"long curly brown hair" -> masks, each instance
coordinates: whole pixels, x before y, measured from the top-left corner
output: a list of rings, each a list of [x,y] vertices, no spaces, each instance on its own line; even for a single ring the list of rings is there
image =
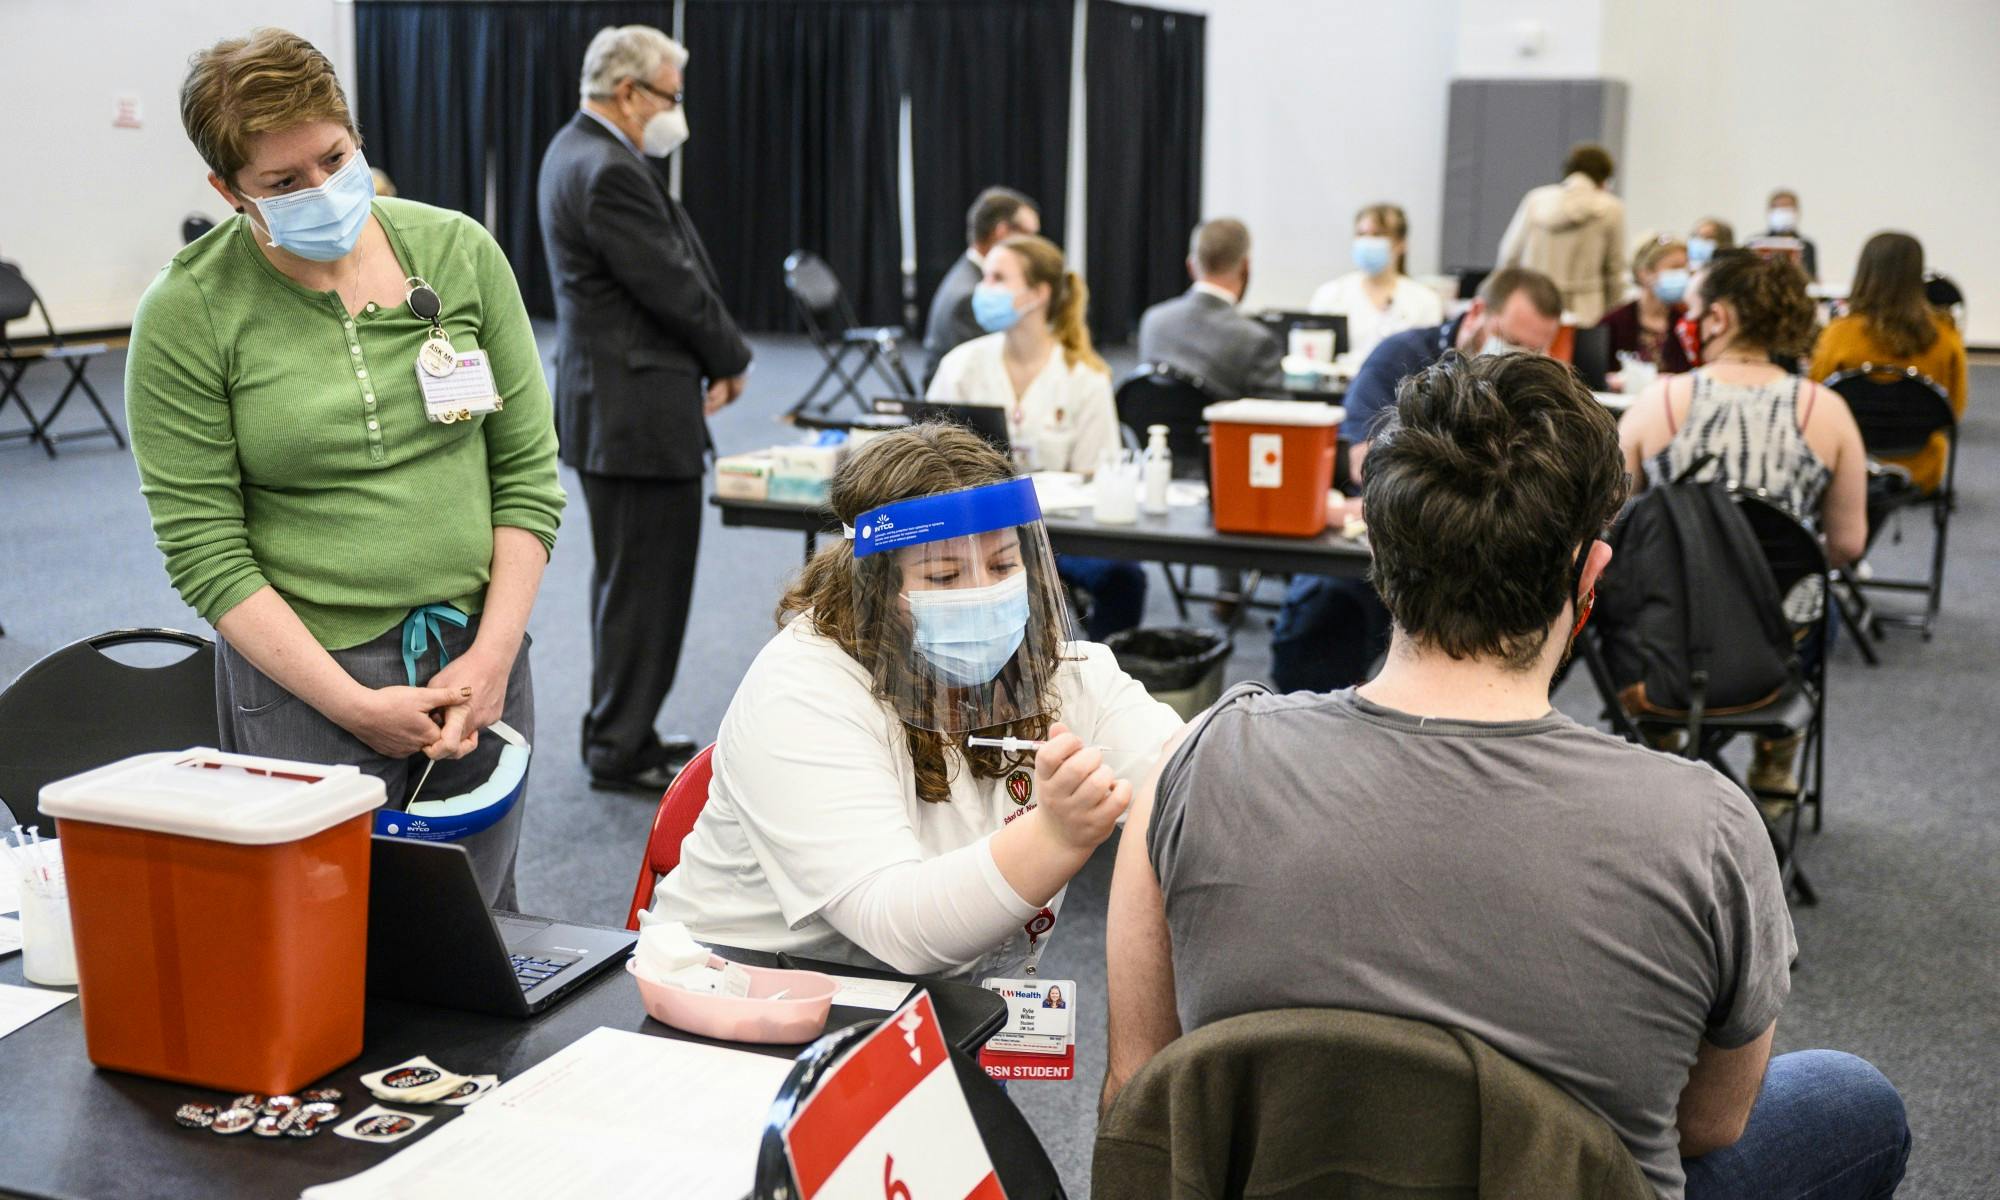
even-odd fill
[[[822,546],[789,586],[776,609],[779,624],[802,617],[871,673],[875,694],[886,702],[917,685],[910,629],[894,608],[866,614],[857,597],[881,589],[901,589],[892,577],[901,569],[893,553],[856,559],[851,543],[842,538]],[[852,527],[861,514],[888,503],[1004,481],[1015,476],[1013,464],[978,435],[953,424],[919,424],[874,439],[850,457],[831,483],[829,505],[843,523]],[[1022,684],[1021,657],[1031,656],[1045,663],[1044,685],[1035,716],[978,733],[1040,740],[1047,736],[1057,704],[1054,686],[1068,623],[1067,612],[1049,598],[1061,593],[1037,576],[1044,564],[1037,556],[1023,556],[1029,575],[1030,617],[1025,649],[1000,675],[1001,686]],[[955,749],[977,778],[998,778],[1033,761],[1031,755],[965,748],[957,739],[904,722],[919,799],[932,804],[949,801]]]

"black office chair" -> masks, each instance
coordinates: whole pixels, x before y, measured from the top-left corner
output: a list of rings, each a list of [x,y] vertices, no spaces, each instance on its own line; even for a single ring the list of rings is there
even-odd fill
[[[1878,635],[1884,625],[1917,628],[1928,642],[1940,607],[1950,521],[1955,505],[1955,471],[1959,437],[1957,417],[1943,388],[1913,368],[1881,367],[1866,363],[1858,369],[1841,372],[1826,380],[1826,385],[1842,395],[1853,415],[1871,457],[1898,457],[1922,451],[1938,433],[1947,439],[1946,467],[1936,491],[1926,494],[1910,488],[1901,492],[1885,515],[1896,525],[1895,540],[1901,541],[1901,525],[1896,516],[1902,508],[1930,508],[1934,530],[1931,564],[1926,579],[1872,578],[1865,580],[1843,575],[1843,588],[1863,593],[1874,590],[1922,593],[1925,598],[1922,614],[1866,612],[1860,635]],[[1869,534],[1871,544],[1880,531],[1872,512]]]
[[[42,658],[0,693],[0,796],[24,825],[40,821],[39,792],[45,784],[139,753],[216,745],[219,739],[214,679],[215,647],[207,638],[170,629],[128,629],[109,632],[75,642]],[[143,644],[187,647],[192,652],[164,666],[133,666],[104,654],[111,647]]]
[[[87,362],[109,350],[106,343],[68,344],[57,331],[44,302],[16,263],[0,259],[0,414],[10,399],[19,406],[29,422],[27,429],[0,432],[0,441],[22,438],[41,445],[50,458],[56,457],[58,443],[108,435],[122,449],[126,445],[124,436],[86,375]],[[67,368],[70,378],[46,416],[36,417],[18,386],[29,367],[38,361],[60,362]],[[79,387],[92,403],[103,425],[99,428],[56,434],[50,429]],[[46,345],[18,346],[6,333],[7,322],[28,318],[37,308],[47,329]]]
[[[1751,788],[1722,757],[1723,750],[1740,736],[1772,740],[1804,735],[1796,763],[1800,790],[1781,818],[1767,821],[1786,885],[1804,906],[1817,904],[1816,893],[1798,866],[1797,853],[1802,813],[1810,807],[1816,832],[1823,822],[1827,639],[1831,573],[1818,536],[1760,492],[1734,491],[1732,496],[1751,527],[1771,569],[1797,644],[1818,643],[1822,651],[1770,701],[1749,709],[1692,712],[1682,718],[1630,713],[1621,702],[1618,682],[1612,678],[1597,628],[1589,626],[1577,640],[1577,649],[1599,693],[1606,718],[1617,733],[1639,744],[1658,744],[1677,732],[1685,736],[1683,755],[1709,763],[1754,799],[1781,800],[1783,795],[1761,795]]]
[[[1929,273],[1925,280],[1925,292],[1927,301],[1931,306],[1949,317],[1961,332],[1966,328],[1966,302],[1964,292],[1952,279],[1940,273]]]
[[[1601,392],[1609,389],[1609,375],[1614,365],[1610,339],[1610,328],[1601,324],[1591,327],[1577,329],[1574,335],[1572,358],[1572,365],[1591,390]]]
[[[973,1059],[955,1048],[950,1050],[951,1063],[1005,1195],[1011,1200],[1065,1200],[1066,1194],[1056,1171],[1030,1125],[1004,1092]],[[754,1200],[798,1200],[798,1190],[783,1138],[785,1126],[841,1058],[881,1022],[870,1020],[823,1036],[798,1055],[795,1067],[782,1086],[768,1116],[760,1148],[753,1193]]]
[[[181,226],[181,234],[184,244],[191,244],[216,227],[214,221],[204,214],[194,213],[185,218]]]
[[[908,335],[900,326],[861,326],[836,274],[819,255],[800,249],[786,258],[784,266],[786,288],[796,303],[808,332],[827,365],[803,396],[784,414],[788,420],[804,414],[820,418],[846,398],[866,412],[869,406],[861,385],[864,374],[872,368],[896,396],[919,394],[903,362],[898,341]],[[820,391],[832,380],[839,380],[839,387],[828,400],[817,403]],[[859,354],[859,361],[849,368],[848,355]]]

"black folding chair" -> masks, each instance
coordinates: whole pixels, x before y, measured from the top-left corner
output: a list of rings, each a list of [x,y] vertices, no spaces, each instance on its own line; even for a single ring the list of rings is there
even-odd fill
[[[214,680],[215,650],[213,643],[198,635],[167,629],[131,629],[108,632],[64,646],[31,666],[0,694],[0,796],[24,825],[39,821],[39,793],[43,785],[135,754],[218,744],[219,734]],[[107,656],[104,650],[130,645],[185,647],[192,652],[164,666],[135,666]]]
[[[1609,374],[1615,365],[1611,348],[1609,327],[1602,324],[1575,330],[1572,353],[1572,365],[1590,389],[1601,392],[1609,389]]]
[[[1615,732],[1636,743],[1659,745],[1677,733],[1684,735],[1683,755],[1709,763],[1755,800],[1784,800],[1792,797],[1756,792],[1723,757],[1723,749],[1742,736],[1773,740],[1803,735],[1796,762],[1800,789],[1782,818],[1766,820],[1788,890],[1804,905],[1816,904],[1818,896],[1798,865],[1797,854],[1802,812],[1812,809],[1814,832],[1822,826],[1830,570],[1818,536],[1762,493],[1738,490],[1731,493],[1755,534],[1789,610],[1810,610],[1810,615],[1788,616],[1797,645],[1817,643],[1821,651],[1771,700],[1752,709],[1718,712],[1697,707],[1681,718],[1631,713],[1625,707],[1603,651],[1598,629],[1589,626],[1577,640],[1578,652],[1602,698],[1605,717]]]
[[[0,259],[0,414],[10,399],[19,406],[28,421],[27,429],[0,432],[0,441],[22,438],[41,445],[50,458],[57,456],[57,443],[109,435],[122,450],[126,439],[85,374],[88,361],[108,351],[107,343],[67,344],[56,329],[45,305],[16,263]],[[36,417],[18,386],[30,365],[43,360],[63,363],[70,377],[47,416]],[[102,427],[58,434],[50,430],[72,396],[80,387],[97,411]],[[6,333],[7,322],[28,318],[37,308],[47,329],[46,344],[18,345]]]
[[[215,227],[214,223],[208,216],[198,213],[194,213],[185,218],[181,226],[181,233],[184,244],[190,244],[197,240]]]
[[[1949,277],[1939,273],[1929,273],[1925,280],[1925,291],[1927,302],[1935,309],[1949,317],[1961,332],[1967,327],[1966,299],[1963,290]]]
[[[950,1050],[951,1062],[1004,1194],[1011,1200],[1065,1200],[1066,1194],[1053,1165],[1031,1127],[1006,1094],[972,1058],[955,1048]],[[754,1200],[796,1200],[800,1195],[783,1139],[784,1129],[807,1098],[845,1054],[881,1022],[867,1021],[827,1034],[802,1051],[772,1105],[762,1138],[753,1191]]]
[[[1926,599],[1921,613],[1882,613],[1865,610],[1859,636],[1878,636],[1883,625],[1917,628],[1928,642],[1940,607],[1950,521],[1955,505],[1955,469],[1959,438],[1957,417],[1943,388],[1913,368],[1863,366],[1828,378],[1826,385],[1841,394],[1853,414],[1871,457],[1899,457],[1922,451],[1936,434],[1944,434],[1948,447],[1944,474],[1936,490],[1928,494],[1912,489],[1903,490],[1884,514],[1895,526],[1894,541],[1901,541],[1900,509],[1929,507],[1934,529],[1931,563],[1927,578],[1857,578],[1850,574],[1842,575],[1842,587],[1856,595],[1872,590],[1921,593]],[[1871,512],[1870,542],[1878,536],[1879,528]]]
[[[896,396],[920,394],[902,360],[898,341],[908,335],[901,326],[861,326],[836,274],[820,256],[801,249],[788,256],[784,264],[786,288],[797,305],[810,337],[827,364],[808,390],[785,414],[788,420],[805,414],[820,418],[846,398],[866,412],[869,406],[861,384],[865,374],[872,368]],[[826,401],[817,401],[823,388],[836,379],[840,386]],[[859,359],[850,369],[848,355],[857,354]]]

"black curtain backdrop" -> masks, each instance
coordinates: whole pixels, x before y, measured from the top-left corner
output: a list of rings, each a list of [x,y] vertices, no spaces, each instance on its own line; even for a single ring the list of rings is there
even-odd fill
[[[920,0],[912,6],[909,92],[911,97],[918,322],[923,320],[938,281],[966,247],[964,217],[977,192],[994,183],[1017,188],[1038,200],[1044,235],[1063,245],[1069,140],[1074,0]]]
[[[1144,307],[1184,290],[1189,283],[1184,264],[1188,235],[1201,216],[1202,132],[1205,24],[1203,16],[1093,0],[1087,11],[1085,43],[1087,250],[1093,332],[1101,341],[1118,342],[1132,337]]]
[[[903,81],[901,43],[909,6],[902,0],[687,0],[684,26],[691,57],[685,84],[691,136],[683,158],[682,197],[722,280],[724,299],[740,325],[759,330],[800,328],[783,282],[782,260],[795,249],[812,250],[832,265],[863,323],[888,324],[900,321],[901,245],[898,193],[898,131]]]
[[[493,109],[494,30],[483,5],[403,3],[359,3],[355,16],[356,56],[359,65],[355,106],[369,164],[388,173],[402,196],[484,217]]]

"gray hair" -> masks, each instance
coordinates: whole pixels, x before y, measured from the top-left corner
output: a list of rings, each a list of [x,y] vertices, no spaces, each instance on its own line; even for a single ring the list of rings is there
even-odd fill
[[[1248,228],[1238,219],[1223,217],[1209,220],[1196,227],[1190,239],[1189,255],[1202,275],[1220,275],[1234,270],[1249,255],[1251,242]]]
[[[602,28],[592,39],[585,53],[580,89],[581,99],[608,98],[619,82],[629,78],[648,82],[665,64],[684,68],[689,56],[685,48],[658,29],[644,24]]]

